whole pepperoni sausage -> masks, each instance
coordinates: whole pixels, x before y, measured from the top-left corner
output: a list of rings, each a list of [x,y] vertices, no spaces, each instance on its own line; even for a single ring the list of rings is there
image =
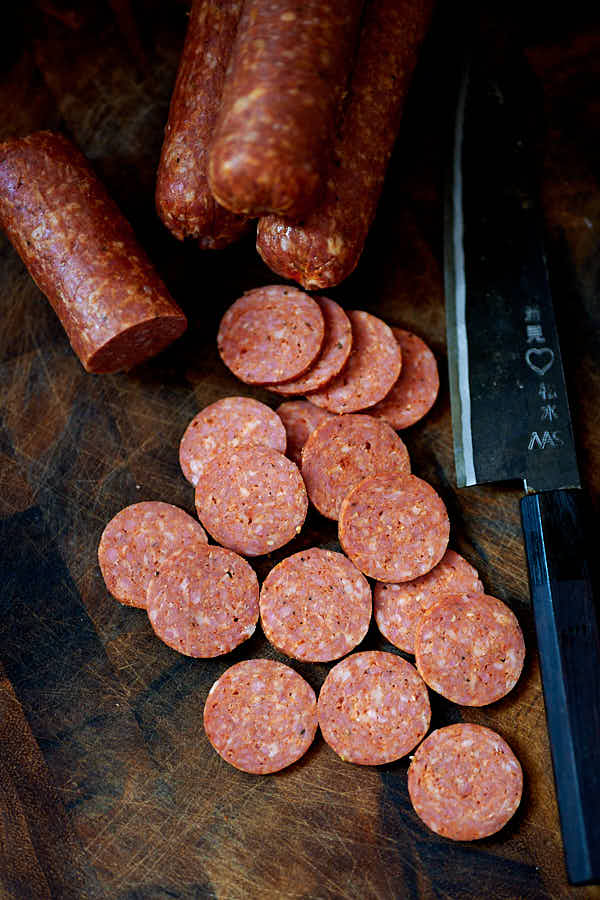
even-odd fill
[[[62,135],[41,131],[22,139],[10,140],[0,145],[0,222],[39,288],[46,295],[65,329],[74,350],[87,370],[97,374],[129,369],[161,351],[185,330],[186,318],[174,302],[135,237],[132,229],[106,191],[79,150]]]
[[[369,228],[374,217],[388,163],[399,127],[405,95],[416,61],[418,47],[426,31],[432,8],[431,0],[372,0],[366,5],[356,61],[350,83],[339,133],[333,151],[322,199],[300,224],[292,224],[274,214],[260,219],[256,249],[274,272],[312,289],[330,287],[338,284],[351,273],[358,263]]]
[[[226,72],[242,8],[242,0],[194,0],[190,14],[188,28],[172,97],[158,171],[156,191],[156,203],[158,214],[168,229],[180,240],[189,237],[198,238],[202,249],[219,249],[231,243],[248,229],[249,223],[246,218],[231,213],[216,202],[209,188],[207,178],[208,152],[219,110]]]
[[[317,0],[247,0],[241,17],[209,162],[209,181],[213,194],[222,205],[234,212],[253,216],[272,211],[291,217],[302,215],[313,206],[327,165],[338,106],[352,61],[363,0],[353,0],[327,5]]]

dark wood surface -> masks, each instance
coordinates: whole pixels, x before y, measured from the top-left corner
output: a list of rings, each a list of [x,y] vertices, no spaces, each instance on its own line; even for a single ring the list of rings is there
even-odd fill
[[[0,238],[0,572],[0,897],[13,898],[293,898],[544,898],[600,896],[597,888],[569,888],[563,864],[518,509],[519,486],[455,488],[445,354],[441,238],[442,148],[450,111],[447,85],[453,54],[446,7],[439,10],[418,68],[380,210],[359,269],[331,295],[348,307],[365,308],[426,338],[438,357],[442,379],[440,398],[426,420],[404,433],[416,473],[432,482],[447,503],[452,520],[452,545],[478,567],[487,590],[509,603],[522,621],[528,650],[524,674],[512,695],[486,709],[467,711],[432,696],[434,727],[463,720],[492,726],[506,738],[522,761],[527,785],[520,811],[500,835],[474,844],[454,844],[430,834],[411,811],[406,788],[407,760],[377,769],[343,764],[319,737],[304,759],[275,777],[253,777],[230,768],[210,749],[200,721],[208,688],[231,662],[250,656],[277,656],[260,633],[226,659],[199,661],[179,656],[154,638],[144,612],[122,607],[107,594],[97,565],[96,549],[103,526],[122,506],[143,499],[164,499],[193,512],[193,492],[178,470],[177,441],[196,410],[220,396],[246,393],[275,405],[275,398],[237,383],[217,358],[214,332],[223,309],[245,289],[275,280],[258,258],[251,238],[229,250],[208,255],[172,240],[153,214],[153,184],[164,122],[186,20],[185,3],[43,3],[36,8],[23,5],[18,19],[2,33],[1,135],[20,134],[41,126],[61,127],[78,142],[123,208],[191,322],[188,333],[174,348],[127,376],[85,375],[52,312],[5,238]],[[600,485],[600,315],[598,304],[600,209],[597,150],[600,143],[600,27],[573,8],[555,20],[532,18],[522,26],[530,60],[544,87],[546,123],[544,193],[550,265],[583,474],[597,516]],[[304,533],[274,559],[314,543],[336,547],[335,527],[311,512]],[[318,689],[329,667],[297,665],[298,670]],[[363,646],[392,650],[373,628]],[[263,578],[274,560],[259,559],[256,569]]]

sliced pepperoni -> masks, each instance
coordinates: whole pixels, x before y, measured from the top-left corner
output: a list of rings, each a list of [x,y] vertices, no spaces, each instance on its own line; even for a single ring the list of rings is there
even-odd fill
[[[522,671],[525,649],[522,631],[513,612],[500,599],[480,593],[461,595],[448,594],[439,599],[421,618],[415,636],[415,653],[417,668],[430,688],[455,703],[467,706],[482,706],[494,702],[507,694],[515,685]]]
[[[253,659],[237,663],[229,668],[213,685],[208,695],[204,710],[204,728],[210,743],[221,757],[236,768],[252,774],[269,774],[280,770],[295,762],[308,750],[315,736],[317,725],[316,698],[311,686],[295,671],[282,663],[264,659]]]
[[[236,553],[220,547],[207,546],[201,552],[185,550],[174,555],[164,565],[159,575],[151,580],[147,595],[147,612],[153,630],[162,641],[178,652],[192,657],[209,658],[228,653],[254,633],[259,615],[259,587],[256,575],[248,563]]]
[[[395,654],[378,651],[368,651],[354,654],[334,666],[325,680],[319,696],[318,707],[319,726],[326,742],[345,761],[365,765],[379,765],[405,757],[422,739],[428,730],[431,714],[427,688],[415,668],[405,660]]]
[[[318,304],[309,296],[294,288],[276,285],[252,290],[235,301],[222,318],[217,337],[217,346],[224,363],[240,380],[250,384],[270,384],[294,379],[303,374],[315,361],[320,353],[324,338],[324,319]]]
[[[380,631],[392,644],[408,653],[414,653],[414,646],[416,629],[424,612],[443,595],[447,593],[483,593],[484,589],[477,572],[464,558],[452,550],[447,550],[441,561],[427,574],[408,582],[397,584],[376,582],[373,595],[375,620]]]
[[[207,537],[201,525],[180,508],[158,501],[144,501],[127,507],[118,512],[104,529],[98,548],[98,558],[101,571],[109,592],[123,604],[145,608],[147,591],[151,578],[159,574],[164,563],[173,553],[185,549],[194,549],[207,546]]]
[[[438,564],[446,550],[449,537],[449,521],[445,506],[440,497],[428,483],[412,475],[393,473],[371,476],[360,482],[346,496],[341,505],[339,517],[339,537],[343,550],[363,573],[380,581],[397,583],[408,581],[425,574]]]
[[[416,751],[408,770],[408,787],[410,799],[416,813],[428,828],[441,836],[457,841],[477,840],[495,834],[508,822],[518,808],[522,796],[523,776],[520,764],[510,747],[499,734],[486,727],[470,724],[455,724],[436,730],[426,738]]]
[[[306,373],[293,381],[269,387],[279,394],[290,396],[302,394],[322,388],[330,382],[342,369],[346,363],[350,354],[352,346],[352,330],[350,320],[342,308],[336,302],[324,297],[316,297],[316,301],[322,312],[325,324],[325,336],[323,346],[319,357]]]
[[[338,519],[341,502],[351,489],[367,476],[385,472],[410,473],[410,462],[408,452],[403,442],[390,426],[385,422],[366,415],[350,414],[331,418],[319,425],[308,439],[302,452],[301,470],[310,500],[322,515],[334,520]]]
[[[366,579],[343,554],[323,549],[311,548],[288,557],[272,569],[262,585],[260,596],[260,611],[262,628],[269,641],[283,653],[299,660],[309,662],[324,662],[340,658],[354,648],[366,635],[370,622],[372,609],[371,590]]]
[[[370,414],[383,418],[398,430],[406,428],[423,418],[433,405],[439,391],[439,377],[436,359],[429,347],[417,336],[403,329],[391,327],[393,334],[401,348],[402,356],[402,369],[400,375],[391,390],[385,398],[369,410]]]
[[[256,445],[244,445],[235,451],[227,450],[216,456],[206,464],[203,476],[196,488],[196,506],[199,518],[210,535],[219,543],[244,555],[255,556],[271,552],[287,543],[300,532],[306,516],[308,500],[303,480],[297,467],[284,456],[268,447]]]
[[[402,362],[400,348],[390,328],[380,319],[364,311],[349,311],[347,314],[351,321],[353,341],[351,353],[343,370],[324,388],[309,395],[311,402],[334,413],[346,413],[359,411],[378,403],[388,394],[400,374]]]
[[[179,454],[180,465],[186,479],[195,486],[202,475],[207,462],[215,455],[229,447],[233,449],[247,443],[264,444],[284,454],[286,447],[286,433],[282,421],[276,413],[263,403],[248,397],[228,397],[211,404],[199,412],[189,424],[181,440]]]
[[[299,466],[301,465],[301,459],[302,449],[308,438],[319,424],[330,418],[331,414],[305,400],[292,400],[281,404],[276,411],[283,423],[287,437],[287,454],[291,460]]]

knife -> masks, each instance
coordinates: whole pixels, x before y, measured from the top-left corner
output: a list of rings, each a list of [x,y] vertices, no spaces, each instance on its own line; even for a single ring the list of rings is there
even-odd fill
[[[544,252],[535,133],[536,110],[541,106],[538,85],[523,56],[506,52],[499,63],[481,52],[471,52],[460,80],[445,212],[445,285],[450,387],[457,487],[521,479],[525,492],[520,505],[555,782],[568,878],[575,885],[600,880],[600,637],[597,596],[592,582],[589,534],[585,526],[586,499],[581,488],[565,382]]]

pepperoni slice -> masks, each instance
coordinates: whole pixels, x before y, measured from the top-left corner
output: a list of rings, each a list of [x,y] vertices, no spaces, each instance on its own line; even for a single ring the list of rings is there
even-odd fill
[[[400,348],[390,328],[380,319],[364,311],[351,311],[347,313],[351,321],[353,341],[351,353],[343,370],[324,388],[309,395],[311,402],[334,413],[346,413],[359,411],[378,403],[389,393],[400,374],[402,362]]]
[[[344,551],[363,573],[380,581],[397,583],[411,580],[427,573],[440,561],[446,550],[449,537],[449,520],[443,501],[428,483],[412,475],[392,473],[371,476],[360,482],[346,496],[341,504],[338,529],[340,542]]]
[[[402,356],[402,369],[399,377],[387,396],[368,411],[373,415],[384,418],[397,430],[406,428],[423,418],[435,402],[439,388],[439,377],[436,359],[429,347],[417,336],[403,329],[391,327],[393,334],[401,348]]]
[[[108,591],[123,604],[145,609],[147,589],[152,577],[159,574],[164,562],[176,551],[207,546],[207,537],[201,525],[180,508],[158,501],[144,501],[127,507],[118,512],[104,529],[98,548],[98,560]]]
[[[268,774],[281,770],[296,761],[308,750],[315,736],[317,725],[316,698],[311,686],[295,671],[282,663],[264,659],[254,659],[237,663],[226,671],[213,685],[208,695],[204,710],[204,727],[210,743],[223,759],[238,769],[253,774]]]
[[[259,615],[259,589],[256,575],[248,563],[234,552],[218,547],[210,546],[201,551],[182,551],[168,560],[157,577],[153,578],[148,588],[147,611],[153,630],[161,640],[176,651],[191,657],[209,658],[228,653],[254,633]]]
[[[302,449],[308,438],[317,426],[329,418],[331,414],[305,400],[293,400],[282,403],[275,411],[282,421],[287,435],[287,456],[300,467]]]
[[[433,690],[458,704],[469,706],[484,706],[504,696],[514,687],[522,671],[525,649],[522,632],[514,613],[500,599],[480,593],[463,595],[447,595],[438,600],[422,617],[417,629],[415,641],[415,652],[417,668],[426,682]]]
[[[308,439],[302,452],[302,473],[310,500],[322,515],[334,520],[338,518],[342,500],[355,485],[367,476],[384,472],[410,472],[410,462],[408,452],[403,442],[390,426],[385,422],[366,415],[350,414],[331,418],[318,426]]]
[[[371,592],[368,582],[349,560],[340,553],[317,548],[313,548],[295,554],[285,559],[273,568],[262,585],[260,596],[260,612],[263,631],[270,642],[282,652],[301,661],[322,662],[337,659],[352,650],[366,635],[370,622],[372,609]]]
[[[181,440],[179,454],[180,465],[185,478],[195,486],[202,475],[207,462],[218,453],[229,447],[234,448],[247,443],[264,444],[284,454],[286,447],[286,433],[282,422],[276,413],[263,403],[248,397],[229,397],[214,402],[199,412],[189,424]]]
[[[350,321],[343,309],[335,302],[325,297],[314,298],[321,309],[325,324],[325,337],[321,353],[317,360],[304,375],[297,379],[283,384],[268,386],[274,391],[283,395],[296,395],[319,389],[328,384],[342,369],[346,363],[350,354],[352,346],[352,329]]]
[[[408,785],[409,795],[415,812],[430,830],[451,840],[462,841],[482,839],[498,832],[510,819],[518,808],[522,796],[523,776],[520,764],[510,747],[499,734],[486,727],[470,724],[455,724],[436,730],[426,738],[416,751],[408,770]]]
[[[198,515],[205,528],[217,542],[244,555],[255,556],[271,552],[287,543],[300,532],[307,513],[308,500],[304,483],[297,467],[288,459],[270,448],[257,445],[246,445],[234,451],[226,450],[207,463],[203,476],[197,485],[195,498]]]
[[[325,680],[319,696],[318,707],[319,726],[326,742],[345,761],[365,765],[377,765],[391,762],[405,756],[421,741],[428,730],[431,714],[427,688],[415,668],[405,660],[395,654],[378,651],[368,651],[354,654],[334,666]]]
[[[224,363],[240,380],[250,384],[270,384],[294,379],[303,374],[315,361],[320,353],[324,338],[324,319],[318,304],[309,296],[294,288],[276,285],[251,290],[233,303],[221,320],[217,338],[217,346]]]
[[[414,645],[416,629],[424,612],[444,594],[473,593],[483,593],[484,589],[477,572],[464,558],[452,550],[447,550],[441,561],[427,574],[411,581],[399,584],[376,583],[373,595],[375,620],[380,631],[392,644],[408,653],[414,653]]]

